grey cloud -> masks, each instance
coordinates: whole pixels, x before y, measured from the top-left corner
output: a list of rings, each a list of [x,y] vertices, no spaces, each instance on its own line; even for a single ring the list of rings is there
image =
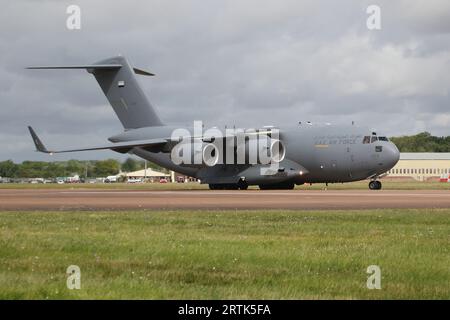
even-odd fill
[[[382,31],[368,31],[366,27],[366,7],[374,1],[263,1],[251,0],[238,2],[222,1],[129,1],[125,2],[97,1],[21,1],[2,3],[0,38],[0,160],[48,159],[48,156],[35,153],[25,125],[32,124],[46,142],[53,146],[78,146],[105,142],[107,138],[123,129],[92,76],[83,71],[37,71],[23,70],[26,65],[88,63],[120,53],[126,55],[134,65],[156,72],[155,78],[138,78],[141,84],[165,122],[188,124],[202,118],[207,125],[258,125],[294,123],[303,120],[367,125],[391,135],[413,134],[424,129],[441,136],[450,134],[449,76],[450,52],[450,6],[447,1],[376,1],[382,10]],[[70,4],[79,4],[82,10],[82,31],[68,31],[65,27],[66,7]],[[58,159],[74,157],[82,159],[121,156],[111,152],[58,155]]]

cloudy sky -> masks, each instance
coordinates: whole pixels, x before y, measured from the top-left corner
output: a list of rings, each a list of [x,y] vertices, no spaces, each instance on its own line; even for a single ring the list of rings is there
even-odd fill
[[[133,65],[155,72],[156,77],[139,77],[140,83],[166,123],[190,124],[194,120],[203,120],[208,125],[230,125],[249,126],[294,123],[301,120],[367,125],[390,135],[414,134],[426,130],[435,135],[450,135],[450,0],[416,1],[412,0],[330,1],[273,0],[213,1],[168,0],[150,1],[122,1],[0,0],[0,159],[26,160],[99,159],[118,156],[110,151],[50,156],[36,153],[26,127],[30,123],[50,147],[86,146],[106,143],[106,138],[122,131],[122,127],[93,77],[82,70],[43,71],[23,70],[26,65],[53,64],[85,64],[118,54],[125,55]],[[81,30],[68,30],[66,9],[71,3],[81,7]],[[381,30],[368,30],[366,9],[371,3],[381,7]]]

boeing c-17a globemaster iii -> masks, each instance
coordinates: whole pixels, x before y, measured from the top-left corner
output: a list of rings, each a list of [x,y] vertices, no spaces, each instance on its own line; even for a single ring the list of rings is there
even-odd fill
[[[399,159],[399,152],[395,145],[385,136],[371,130],[354,125],[340,126],[325,124],[321,125],[308,122],[300,122],[285,126],[266,126],[256,129],[245,129],[228,128],[223,132],[215,127],[205,130],[200,121],[194,121],[194,125],[184,128],[163,123],[150,103],[138,83],[135,74],[153,76],[150,72],[131,67],[128,61],[121,55],[88,65],[28,67],[31,69],[85,69],[95,77],[107,99],[117,115],[124,128],[123,132],[109,138],[110,143],[100,146],[62,150],[48,150],[30,126],[29,129],[37,150],[50,154],[57,153],[109,149],[117,152],[134,154],[166,168],[198,179],[213,189],[247,189],[249,185],[258,185],[260,189],[293,189],[296,184],[313,183],[340,183],[369,179],[369,189],[381,189],[381,183],[378,179],[393,167]]]

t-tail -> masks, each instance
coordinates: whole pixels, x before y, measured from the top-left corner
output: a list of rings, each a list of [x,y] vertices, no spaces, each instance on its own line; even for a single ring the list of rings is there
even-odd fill
[[[30,67],[27,69],[85,69],[95,77],[101,88],[125,129],[132,129],[144,127],[161,126],[163,125],[156,112],[139,85],[135,75],[136,74],[151,76],[155,74],[136,68],[132,68],[125,57],[121,56],[118,56],[100,61],[90,65],[54,66],[42,66]]]

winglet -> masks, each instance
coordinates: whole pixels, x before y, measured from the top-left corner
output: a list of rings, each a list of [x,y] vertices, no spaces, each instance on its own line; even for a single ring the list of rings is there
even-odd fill
[[[47,150],[46,148],[37,135],[31,126],[28,126],[28,128],[32,137],[34,143],[37,151],[45,153],[49,153],[51,154],[52,152]]]

